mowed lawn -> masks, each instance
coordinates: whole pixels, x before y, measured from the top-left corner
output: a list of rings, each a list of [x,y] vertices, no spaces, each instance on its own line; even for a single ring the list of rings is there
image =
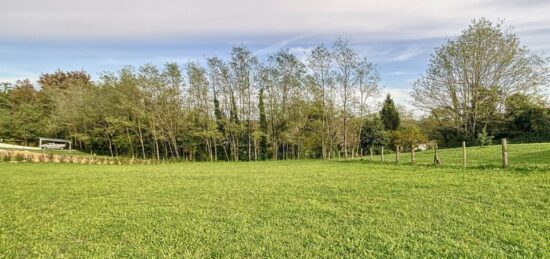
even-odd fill
[[[542,145],[541,151],[529,146],[515,145],[509,149],[540,154],[523,160],[524,165],[505,170],[495,167],[463,169],[457,166],[409,166],[404,154],[402,165],[364,161],[282,161],[242,163],[188,163],[157,165],[84,165],[62,164],[0,164],[0,257],[306,257],[546,257],[550,257],[550,171],[543,162],[550,163],[549,145]],[[443,153],[460,155],[461,150],[441,152],[443,161],[450,161]],[[430,153],[419,154],[419,160],[429,164]],[[499,154],[492,163],[498,166]],[[485,148],[499,151],[498,146]]]

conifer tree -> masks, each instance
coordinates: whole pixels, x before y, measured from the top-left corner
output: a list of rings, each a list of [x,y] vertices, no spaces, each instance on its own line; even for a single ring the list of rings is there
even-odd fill
[[[382,110],[380,112],[380,118],[382,121],[383,126],[385,130],[391,131],[396,130],[399,128],[400,124],[400,116],[398,111],[390,95],[388,94],[383,104]]]

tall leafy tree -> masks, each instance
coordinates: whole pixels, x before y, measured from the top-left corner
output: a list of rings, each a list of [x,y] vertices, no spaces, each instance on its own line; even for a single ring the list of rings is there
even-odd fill
[[[333,144],[335,141],[333,132],[335,127],[335,115],[333,112],[335,103],[334,96],[334,74],[331,68],[333,64],[333,56],[330,50],[323,45],[319,45],[312,50],[308,57],[307,62],[309,70],[314,81],[314,94],[320,102],[321,116],[321,134],[320,138],[321,142],[321,157],[326,160],[332,152]]]
[[[359,59],[357,53],[349,47],[348,42],[341,39],[337,39],[334,44],[333,48],[333,52],[336,68],[335,70],[337,83],[339,86],[342,111],[342,137],[344,157],[348,158],[348,133],[350,117],[350,107],[353,102],[353,98],[355,97],[354,92],[356,86],[356,82],[354,79],[354,73],[359,63]]]
[[[11,123],[10,103],[9,98],[9,91],[12,86],[10,83],[5,82],[1,82],[0,85],[0,139],[4,140],[9,137],[10,131],[9,126]]]
[[[305,65],[294,55],[287,50],[283,49],[274,54],[269,57],[269,66],[266,71],[267,75],[264,78],[264,82],[268,103],[268,108],[271,125],[271,132],[270,136],[272,140],[273,152],[273,158],[276,160],[281,158],[286,159],[291,151],[293,152],[290,138],[294,135],[292,132],[291,122],[292,118],[299,117],[300,109],[293,109],[301,100],[304,88]]]
[[[10,131],[3,134],[10,138],[26,145],[31,141],[35,142],[37,138],[44,134],[46,127],[47,115],[44,110],[38,92],[34,87],[28,78],[27,80],[18,80],[13,87],[7,90],[3,95],[7,94],[7,98],[3,98],[3,114],[10,117],[5,126]]]
[[[188,101],[191,105],[190,113],[189,116],[191,117],[194,124],[194,135],[201,139],[201,143],[196,143],[203,146],[210,160],[214,161],[215,157],[214,146],[214,142],[217,136],[217,126],[216,121],[211,118],[211,103],[209,100],[209,83],[206,70],[196,63],[189,63],[187,66],[187,71],[189,82],[188,97]]]
[[[429,67],[424,76],[413,84],[412,96],[419,107],[432,112],[437,112],[436,116],[448,116],[453,127],[464,131],[471,140],[484,128],[495,123],[500,119],[506,98],[516,93],[527,94],[534,94],[541,93],[541,89],[547,85],[549,74],[549,69],[546,65],[547,61],[520,44],[519,38],[508,28],[504,28],[501,22],[495,24],[487,19],[483,18],[475,21],[457,38],[449,40],[436,50],[430,61]]]
[[[242,156],[242,158],[249,161],[252,160],[252,154],[253,136],[252,138],[253,126],[251,121],[254,110],[253,99],[255,83],[254,70],[257,65],[257,60],[250,50],[243,46],[241,46],[232,48],[231,59],[229,63],[231,69],[232,83],[234,91],[237,93],[234,103],[236,109],[232,112],[236,118],[235,121],[241,121],[244,123],[243,134],[240,140],[244,142],[239,144],[239,150]]]

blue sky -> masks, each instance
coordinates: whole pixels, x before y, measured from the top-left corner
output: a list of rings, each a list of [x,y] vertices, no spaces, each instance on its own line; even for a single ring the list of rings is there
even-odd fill
[[[519,1],[510,0],[446,1],[427,0],[421,1],[396,0],[392,1],[348,0],[306,0],[298,1],[284,0],[274,1],[244,0],[222,1],[204,0],[200,1],[90,0],[71,1],[55,0],[0,0],[0,82],[28,78],[35,81],[40,73],[58,70],[85,70],[95,77],[102,71],[115,71],[126,65],[137,66],[149,62],[159,65],[168,62],[186,63],[213,56],[226,57],[233,46],[242,44],[248,47],[261,58],[281,48],[286,48],[301,57],[314,46],[323,43],[328,45],[338,37],[346,38],[358,52],[378,64],[385,92],[391,92],[397,102],[410,107],[408,94],[413,80],[418,78],[425,70],[431,53],[448,38],[456,37],[474,18],[486,17],[494,21],[504,19],[506,25],[513,25],[523,44],[547,57],[550,50],[550,1],[529,0]]]

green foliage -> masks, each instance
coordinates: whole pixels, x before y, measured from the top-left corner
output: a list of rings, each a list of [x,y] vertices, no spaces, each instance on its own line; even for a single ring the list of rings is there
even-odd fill
[[[550,110],[537,102],[530,96],[517,94],[508,98],[506,104],[506,117],[505,130],[501,137],[506,137],[511,139],[520,140],[523,142],[533,142],[550,141]]]
[[[82,70],[80,71],[72,71],[66,72],[59,70],[51,74],[47,73],[41,75],[38,81],[42,88],[46,90],[64,90],[68,89],[77,85],[86,85],[90,83],[90,75],[86,72]]]
[[[12,113],[10,126],[11,132],[12,137],[23,140],[24,143],[26,143],[30,140],[34,140],[38,138],[43,131],[44,124],[42,123],[45,118],[41,116],[41,111],[40,107],[34,104],[23,104],[18,107],[16,111]]]
[[[487,134],[486,128],[485,126],[482,130],[482,132],[478,133],[477,141],[478,145],[482,147],[485,146],[492,144],[493,140],[494,137]]]
[[[396,130],[399,128],[400,124],[400,116],[398,111],[390,95],[388,94],[383,104],[383,106],[380,112],[380,118],[382,122],[383,126],[385,130],[390,131]]]
[[[46,116],[41,93],[37,91],[29,80],[17,81],[13,87],[7,87],[5,92],[0,93],[0,138],[8,139],[19,144],[27,144],[30,142],[36,142],[38,136],[42,135],[45,131],[47,126],[46,122],[47,116]]]
[[[466,141],[472,144],[476,141],[471,139],[463,129],[457,128],[442,125],[438,125],[430,130],[429,139],[436,140],[440,147],[456,147],[461,146],[462,141]]]
[[[0,108],[0,139],[5,139],[11,135],[11,129],[10,131],[12,121],[10,120],[12,119],[9,110]]]
[[[389,138],[388,134],[384,131],[383,127],[382,122],[378,116],[372,116],[374,117],[365,119],[364,123],[362,127],[361,136],[361,146],[363,149],[367,149],[371,147],[382,146],[388,144]]]
[[[225,134],[225,129],[223,117],[223,114],[220,108],[219,101],[214,93],[214,114],[217,126],[218,131],[222,134]]]
[[[427,136],[423,133],[419,127],[415,125],[409,125],[400,127],[397,131],[392,132],[391,136],[392,140],[391,141],[394,146],[400,145],[402,147],[406,147],[410,148],[422,143],[426,143],[428,140]]]
[[[9,84],[5,84],[5,90],[0,90],[0,139],[4,139],[8,137],[9,137],[10,133],[11,115],[10,107],[11,107],[9,99],[8,90]]]

